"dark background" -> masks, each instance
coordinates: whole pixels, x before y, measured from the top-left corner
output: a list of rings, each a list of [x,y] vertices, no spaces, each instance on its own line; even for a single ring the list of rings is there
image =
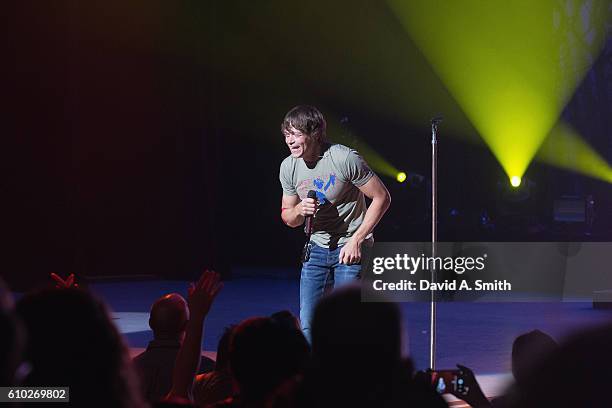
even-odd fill
[[[404,170],[429,176],[430,140],[428,119],[440,113],[432,101],[450,97],[406,38],[416,75],[414,93],[402,109],[418,111],[421,116],[407,121],[386,106],[384,95],[374,93],[368,101],[355,99],[349,90],[369,87],[368,64],[385,63],[379,47],[360,55],[366,37],[382,42],[400,35],[401,28],[376,1],[302,2],[289,6],[279,1],[104,2],[21,2],[6,5],[8,37],[3,60],[5,114],[2,126],[6,146],[2,149],[4,169],[1,186],[3,251],[0,273],[17,289],[45,280],[48,272],[75,273],[83,277],[156,276],[167,278],[192,278],[204,267],[216,268],[228,277],[243,267],[297,269],[303,233],[284,226],[280,220],[279,164],[288,153],[278,127],[287,109],[303,102],[320,106],[332,127],[347,116],[349,133],[357,134],[386,160]],[[465,118],[465,126],[456,129],[440,128],[440,240],[609,240],[612,236],[612,195],[609,184],[532,162],[526,176],[538,184],[528,201],[509,219],[500,210],[500,196],[508,180],[490,151],[481,143]],[[612,160],[612,43],[611,38],[562,114],[605,159]],[[425,241],[430,239],[427,209],[428,185],[408,186],[383,177],[393,197],[392,207],[375,233],[379,241]],[[556,225],[552,219],[553,200],[565,194],[595,197],[597,220],[589,236],[584,235],[585,226]],[[456,106],[446,113],[461,119],[462,113]],[[385,35],[371,37],[383,27]]]

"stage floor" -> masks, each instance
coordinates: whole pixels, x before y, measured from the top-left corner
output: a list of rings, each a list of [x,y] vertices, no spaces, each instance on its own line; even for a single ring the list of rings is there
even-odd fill
[[[453,368],[457,362],[472,368],[487,385],[488,395],[495,395],[505,381],[510,370],[510,355],[512,342],[517,335],[537,328],[560,340],[578,329],[612,322],[612,311],[594,310],[589,302],[572,302],[568,303],[550,302],[546,303],[442,303],[438,305],[438,347],[437,368]],[[298,315],[299,307],[299,283],[296,279],[244,278],[226,282],[206,321],[203,346],[204,350],[214,351],[219,337],[226,325],[239,322],[247,317],[268,315],[285,308]],[[140,282],[98,283],[90,286],[92,290],[104,299],[112,308],[116,324],[125,336],[131,348],[142,348],[153,338],[148,326],[148,313],[151,303],[163,294],[177,292],[185,295],[187,283],[179,281],[145,281]],[[423,369],[428,365],[429,335],[429,303],[407,303],[401,305],[408,334],[408,350],[418,369]]]

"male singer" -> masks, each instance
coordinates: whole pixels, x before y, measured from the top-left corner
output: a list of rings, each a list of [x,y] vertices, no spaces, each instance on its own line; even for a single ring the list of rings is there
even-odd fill
[[[329,143],[326,138],[326,122],[320,111],[314,107],[301,105],[293,108],[285,116],[280,128],[291,154],[280,165],[280,181],[283,189],[281,215],[283,222],[291,227],[299,227],[311,216],[312,228],[309,245],[310,250],[303,260],[300,284],[300,318],[303,331],[307,339],[311,340],[310,325],[315,304],[328,287],[335,287],[360,278],[362,246],[371,246],[373,242],[372,232],[390,205],[390,196],[385,186],[356,151],[343,145]],[[306,197],[312,189],[316,194],[316,199]],[[364,195],[373,200],[367,208]]]

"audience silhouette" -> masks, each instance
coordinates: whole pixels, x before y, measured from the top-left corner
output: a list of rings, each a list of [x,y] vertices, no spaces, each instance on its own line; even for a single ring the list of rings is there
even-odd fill
[[[172,374],[175,361],[181,344],[184,338],[186,325],[189,318],[189,309],[186,301],[179,293],[172,293],[163,296],[155,301],[151,308],[149,324],[153,332],[154,340],[149,343],[146,350],[133,359],[140,375],[145,397],[150,401],[158,401],[168,393],[172,386]],[[200,366],[200,373],[211,371],[214,366],[214,361],[202,355]]]
[[[103,302],[76,285],[74,275],[65,280],[55,276],[56,287],[27,293],[14,306],[11,295],[0,280],[0,386],[70,386],[70,407],[148,407],[147,399],[156,407],[324,408],[339,407],[447,407],[447,403],[436,391],[431,379],[421,373],[415,373],[411,360],[404,350],[406,339],[399,307],[392,302],[361,302],[361,286],[356,284],[342,288],[323,297],[316,307],[312,323],[312,350],[302,333],[297,318],[289,311],[280,311],[268,317],[253,317],[226,328],[218,343],[217,358],[213,372],[197,375],[201,362],[201,347],[204,322],[222,285],[218,274],[206,271],[188,290],[188,300],[175,293],[165,295],[153,304],[149,322],[155,337],[147,351],[131,362],[122,337],[114,325]],[[457,396],[475,408],[540,407],[605,407],[610,405],[604,393],[612,378],[607,367],[612,366],[612,329],[611,325],[583,331],[558,344],[548,334],[535,330],[516,337],[512,349],[512,371],[515,381],[504,395],[489,401],[482,391],[471,368],[457,365],[469,391]],[[143,373],[144,387],[140,387],[134,367],[139,367]]]
[[[28,338],[25,356],[31,365],[31,371],[23,383],[27,386],[70,386],[70,405],[76,407],[141,407],[146,406],[140,393],[136,374],[133,370],[123,339],[112,322],[104,304],[88,292],[73,288],[46,289],[25,295],[17,304],[17,312],[22,319],[27,330]]]

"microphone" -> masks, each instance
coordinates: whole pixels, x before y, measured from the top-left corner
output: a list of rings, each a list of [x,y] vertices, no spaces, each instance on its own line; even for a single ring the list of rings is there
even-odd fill
[[[314,227],[314,223],[313,216],[311,215],[305,217],[305,226],[304,231],[309,238],[312,233]],[[307,194],[307,198],[317,199],[316,191],[312,190],[309,190]]]

